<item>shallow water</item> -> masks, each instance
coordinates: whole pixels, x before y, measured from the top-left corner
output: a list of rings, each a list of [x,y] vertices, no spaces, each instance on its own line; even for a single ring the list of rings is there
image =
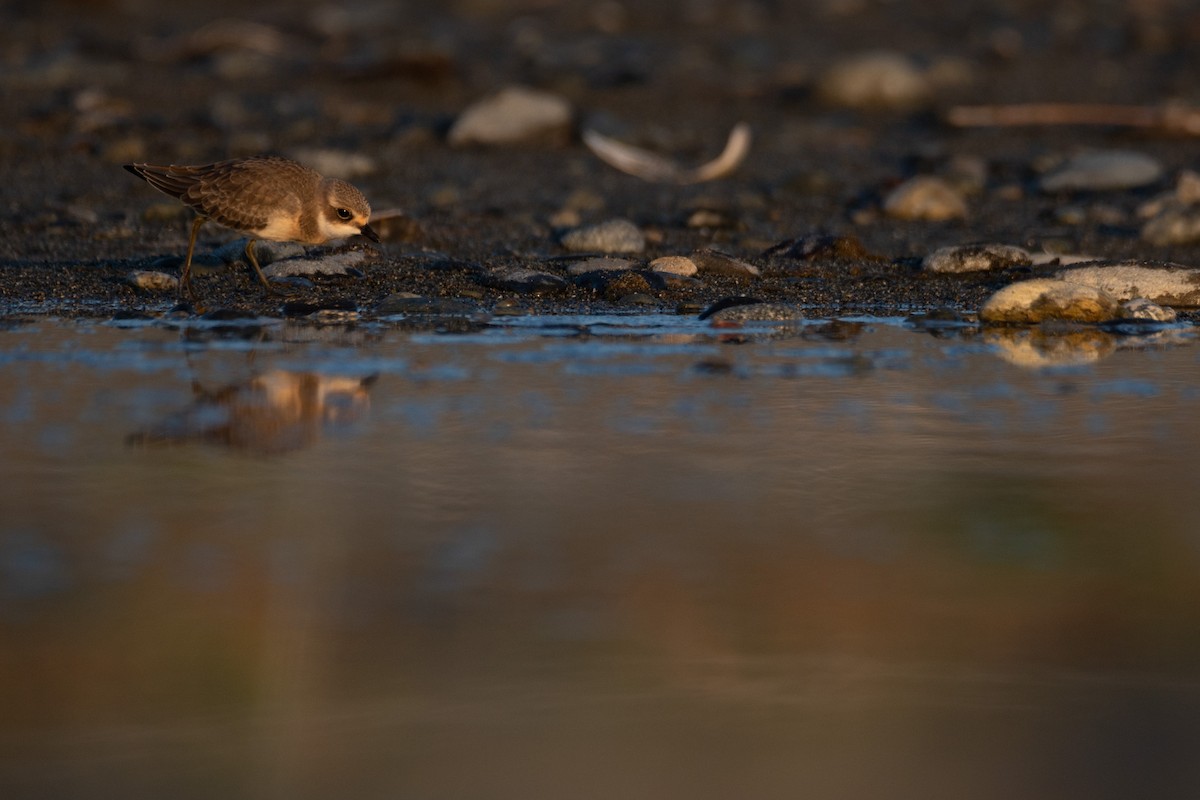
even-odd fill
[[[1200,348],[1188,327],[1143,337],[991,335],[956,328],[921,330],[894,318],[727,330],[670,316],[505,318],[471,333],[406,332],[388,324],[315,327],[272,322],[242,328],[40,321],[0,329],[0,795],[4,797],[413,797],[432,798],[633,797],[926,798],[1195,797],[1200,790],[1200,511],[1195,504],[1200,430]]]

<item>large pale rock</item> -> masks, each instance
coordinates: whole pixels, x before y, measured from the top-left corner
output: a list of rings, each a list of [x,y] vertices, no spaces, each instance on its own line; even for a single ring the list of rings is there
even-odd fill
[[[1141,297],[1160,305],[1176,307],[1200,307],[1200,270],[1169,264],[1153,265],[1137,262],[1120,263],[1077,267],[1059,272],[1058,279],[1097,288],[1118,300],[1128,300]]]
[[[1096,323],[1110,321],[1117,316],[1120,307],[1117,299],[1100,289],[1082,284],[1053,279],[1034,279],[1011,284],[992,295],[979,310],[979,319],[986,323],[1035,324],[1052,320],[1082,323]]]
[[[924,271],[944,273],[958,273],[983,271],[1030,265],[1032,261],[1031,254],[1023,248],[1001,244],[972,244],[966,245],[944,247],[926,256],[921,263]]]

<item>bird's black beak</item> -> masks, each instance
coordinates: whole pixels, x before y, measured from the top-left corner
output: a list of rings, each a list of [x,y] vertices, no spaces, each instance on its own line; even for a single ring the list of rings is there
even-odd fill
[[[360,234],[372,241],[376,243],[380,243],[380,237],[368,224],[364,224],[360,230]]]

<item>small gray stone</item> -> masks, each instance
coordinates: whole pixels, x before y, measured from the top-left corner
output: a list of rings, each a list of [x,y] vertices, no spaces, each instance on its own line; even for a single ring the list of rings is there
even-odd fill
[[[761,272],[759,268],[753,265],[712,249],[703,249],[694,252],[689,259],[696,265],[699,272],[709,274],[735,278],[743,280],[757,279],[761,277]]]
[[[888,51],[859,53],[836,61],[823,72],[817,83],[817,93],[824,101],[833,105],[855,108],[911,109],[928,103],[932,95],[931,86],[927,78],[906,54]]]
[[[1014,283],[993,294],[978,311],[980,320],[987,323],[1035,324],[1052,320],[1082,323],[1099,323],[1115,319],[1119,302],[1103,290],[1081,284],[1052,279],[1034,279]]]
[[[569,275],[576,276],[591,272],[607,272],[628,271],[636,266],[635,262],[629,260],[603,257],[589,259],[569,265],[567,271]]]
[[[259,265],[264,267],[276,261],[304,256],[306,251],[303,246],[293,242],[281,242],[261,240],[257,240],[253,250]],[[224,244],[212,251],[212,255],[220,259],[227,264],[247,263],[245,253],[245,249],[249,239],[242,238]]]
[[[973,244],[969,245],[944,247],[926,256],[922,263],[922,267],[925,271],[941,273],[957,273],[983,271],[1030,265],[1032,261],[1030,253],[1022,248],[1003,244]]]
[[[133,271],[128,274],[125,279],[127,283],[136,289],[152,292],[173,292],[178,290],[180,280],[176,277],[159,271]]]
[[[570,129],[572,118],[571,106],[566,100],[556,95],[519,86],[511,86],[490,97],[483,99],[462,112],[449,131],[448,140],[452,146],[485,145],[508,145],[542,139],[565,139]]]
[[[631,221],[617,218],[578,228],[563,235],[561,242],[566,249],[576,252],[631,253],[641,253],[645,248],[645,237],[641,230]]]
[[[1142,187],[1158,181],[1163,176],[1163,167],[1157,160],[1141,152],[1121,150],[1105,150],[1079,153],[1041,178],[1040,187],[1044,192],[1121,190]]]
[[[664,256],[651,261],[649,266],[652,271],[684,277],[689,277],[697,274],[698,268],[694,261],[684,256]]]
[[[1157,264],[1142,262],[1118,262],[1116,263],[1077,267],[1059,272],[1059,279],[1100,289],[1119,300],[1131,300],[1137,298],[1144,298],[1161,305],[1176,307],[1200,307],[1200,271],[1172,264]]]
[[[318,274],[333,275],[361,275],[362,267],[373,258],[374,250],[348,250],[314,257],[294,257],[274,261],[263,267],[263,274],[270,278],[289,276],[301,276]]]
[[[538,295],[559,293],[568,289],[570,285],[562,278],[554,274],[520,267],[499,267],[482,272],[477,279],[482,285],[507,291],[511,291],[523,294]]]
[[[899,219],[937,222],[966,217],[968,210],[963,194],[942,179],[934,176],[920,175],[909,179],[893,189],[884,199],[883,208],[888,215]]]

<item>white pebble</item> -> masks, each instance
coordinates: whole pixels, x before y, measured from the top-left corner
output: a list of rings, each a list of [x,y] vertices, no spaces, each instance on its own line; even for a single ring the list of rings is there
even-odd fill
[[[699,269],[693,260],[684,256],[664,256],[650,262],[649,267],[652,271],[687,277],[694,276]]]
[[[571,124],[572,110],[568,102],[557,95],[518,86],[511,86],[469,107],[462,112],[449,131],[448,140],[452,146],[485,145],[508,145],[546,137],[565,136]]]
[[[1100,191],[1130,189],[1149,185],[1159,180],[1163,174],[1163,167],[1157,160],[1141,152],[1122,150],[1104,150],[1079,153],[1041,178],[1040,187],[1044,192],[1077,191]]]
[[[899,185],[886,196],[883,203],[884,210],[888,215],[899,219],[919,221],[943,221],[965,217],[968,212],[966,201],[960,192],[938,177],[921,175],[912,178]]]
[[[563,235],[561,241],[564,247],[573,252],[633,253],[642,252],[645,248],[645,237],[641,230],[631,221],[618,218],[575,229]]]
[[[841,59],[830,66],[818,79],[817,92],[822,99],[830,104],[854,108],[872,108],[905,109],[922,105],[928,102],[932,93],[929,81],[908,56],[892,51],[877,51],[857,54]]]

